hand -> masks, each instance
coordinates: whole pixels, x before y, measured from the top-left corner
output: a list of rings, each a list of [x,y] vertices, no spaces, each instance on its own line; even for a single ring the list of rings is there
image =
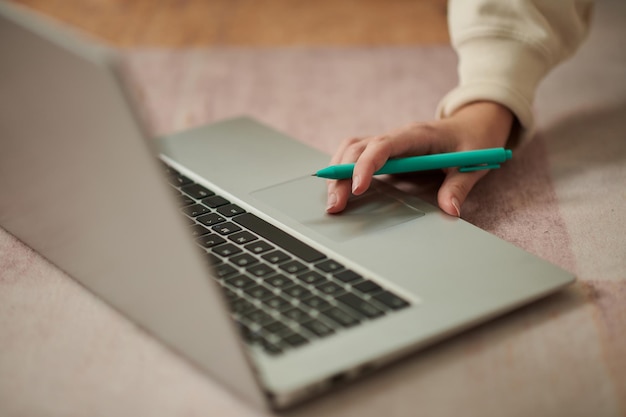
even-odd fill
[[[328,181],[327,213],[338,213],[345,209],[351,192],[355,195],[363,194],[370,186],[373,173],[382,167],[389,158],[402,157],[426,154],[453,152],[505,146],[511,132],[514,116],[508,108],[494,102],[482,101],[468,104],[458,110],[448,118],[424,123],[416,123],[382,136],[350,139],[343,142],[331,160],[331,164],[356,162],[352,179]],[[448,214],[460,217],[462,204],[473,187],[489,171],[485,170],[461,174],[456,168],[445,169],[446,175],[437,195],[439,207]]]

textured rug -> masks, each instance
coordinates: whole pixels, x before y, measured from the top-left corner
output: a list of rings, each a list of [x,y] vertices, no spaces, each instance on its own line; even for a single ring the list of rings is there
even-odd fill
[[[291,412],[295,415],[362,416],[466,415],[487,416],[611,416],[626,415],[626,189],[626,53],[622,45],[626,8],[619,0],[599,3],[593,34],[576,57],[555,71],[541,86],[536,107],[539,129],[536,138],[502,168],[491,173],[476,187],[463,208],[464,219],[578,275],[579,281],[569,289],[426,350],[358,384]],[[431,118],[439,98],[455,84],[455,56],[449,47],[126,50],[128,73],[138,87],[147,124],[153,135],[168,133],[237,115],[250,115],[330,155],[342,139],[390,130],[409,122]],[[150,415],[155,416],[260,416],[140,330],[0,228],[0,416]],[[433,202],[440,175],[394,178],[393,184]]]

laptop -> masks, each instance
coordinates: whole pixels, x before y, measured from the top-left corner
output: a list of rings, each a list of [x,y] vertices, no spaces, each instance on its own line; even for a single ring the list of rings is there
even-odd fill
[[[378,181],[367,194],[353,199],[344,215],[325,215],[326,182],[310,175],[327,164],[330,157],[248,117],[235,118],[155,139],[145,134],[115,53],[6,3],[0,6],[0,225],[141,327],[253,405],[267,409],[284,409],[354,380],[423,347],[563,288],[575,279],[569,273],[423,201]]]

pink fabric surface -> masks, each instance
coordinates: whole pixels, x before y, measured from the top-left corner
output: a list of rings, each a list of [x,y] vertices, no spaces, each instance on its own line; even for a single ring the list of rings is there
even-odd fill
[[[618,41],[623,39],[626,8],[618,1],[600,3],[592,36],[576,58],[553,73],[542,86],[536,106],[540,129],[537,137],[502,168],[489,174],[476,188],[462,209],[464,219],[578,275],[578,283],[562,292],[420,352],[366,380],[286,414],[301,416],[439,416],[462,415],[489,416],[626,416],[626,136],[626,54]],[[450,48],[442,47],[149,50],[128,51],[129,71],[141,91],[141,102],[152,134],[163,134],[236,115],[249,115],[330,154],[341,140],[350,136],[383,132],[403,124],[432,117],[437,101],[455,82],[455,58]],[[202,373],[140,330],[0,228],[0,416],[158,415],[169,416],[258,416],[264,414],[240,402]],[[394,178],[391,183],[433,202],[440,175]]]

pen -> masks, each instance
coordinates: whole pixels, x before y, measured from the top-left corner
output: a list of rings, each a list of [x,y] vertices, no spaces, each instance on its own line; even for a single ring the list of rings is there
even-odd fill
[[[416,156],[411,157],[391,159],[386,162],[383,167],[374,173],[373,175],[406,173],[411,172],[458,167],[460,172],[469,172],[487,169],[492,169],[499,168],[501,163],[512,158],[512,151],[504,148],[491,148],[486,149]],[[333,179],[347,179],[352,177],[354,167],[355,163],[349,163],[329,166],[318,171],[312,175],[322,178]]]

